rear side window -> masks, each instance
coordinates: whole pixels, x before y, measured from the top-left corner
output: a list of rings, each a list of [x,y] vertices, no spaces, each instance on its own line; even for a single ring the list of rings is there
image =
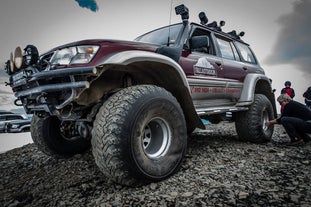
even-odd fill
[[[217,38],[216,38],[218,43],[222,58],[231,59],[231,60],[235,60],[235,56],[233,50],[229,41],[223,39]]]
[[[236,60],[241,61],[241,60],[238,53],[236,48],[234,44],[233,43],[232,41],[231,43],[230,43],[233,50],[234,54]]]
[[[239,52],[240,52],[241,56],[241,57],[243,60],[243,61],[251,63],[256,64],[256,60],[252,52],[248,46],[238,42],[235,42],[236,45]]]

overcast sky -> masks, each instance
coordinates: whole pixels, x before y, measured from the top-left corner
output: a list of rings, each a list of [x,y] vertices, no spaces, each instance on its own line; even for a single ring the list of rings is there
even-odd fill
[[[122,0],[96,0],[98,8],[96,12],[83,8],[74,0],[0,0],[0,47],[0,60],[1,66],[9,58],[9,54],[18,46],[24,47],[28,44],[33,44],[37,46],[40,53],[62,44],[83,39],[98,38],[107,38],[131,40],[143,33],[168,24],[180,22],[180,17],[175,15],[174,10],[171,15],[171,0],[132,0],[128,1]],[[210,21],[226,20],[226,25],[223,29],[228,32],[234,29],[238,31],[245,31],[244,41],[250,44],[267,75],[273,79],[273,87],[277,89],[276,94],[278,95],[286,80],[290,80],[296,92],[296,100],[303,102],[302,94],[311,84],[310,66],[311,56],[310,35],[311,0],[172,0],[173,7],[183,3],[190,9],[190,21],[199,22],[198,13],[203,10]],[[5,86],[1,82],[0,89]]]

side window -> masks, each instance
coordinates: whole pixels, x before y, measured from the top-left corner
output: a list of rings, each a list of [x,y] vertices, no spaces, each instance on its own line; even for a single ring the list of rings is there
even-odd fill
[[[209,47],[200,48],[199,50],[199,48],[194,50],[194,51],[199,52],[205,53],[213,55],[215,55],[212,39],[211,41],[211,33],[208,31],[201,29],[195,29],[193,33],[192,32],[191,37],[200,36],[207,36],[209,39]]]
[[[240,57],[235,46],[232,42],[230,42],[231,46],[232,47],[235,58],[235,60],[241,61]]]
[[[235,56],[230,43],[229,41],[222,39],[221,39],[217,37],[216,39],[218,43],[221,54],[222,57],[228,59],[235,60]]]
[[[248,46],[238,42],[235,42],[236,45],[242,57],[243,61],[251,63],[256,64],[256,60],[252,52]]]

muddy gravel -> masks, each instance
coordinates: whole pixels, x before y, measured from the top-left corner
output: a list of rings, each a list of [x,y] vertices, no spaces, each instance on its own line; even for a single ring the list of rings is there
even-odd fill
[[[272,142],[261,144],[256,144],[238,141],[233,123],[223,122],[217,125],[208,125],[207,130],[198,132],[189,137],[188,150],[184,161],[179,171],[167,180],[138,187],[126,187],[113,183],[99,171],[90,152],[67,159],[55,159],[45,155],[36,149],[34,143],[0,154],[0,206],[58,206],[111,206],[115,207],[124,206],[302,206],[307,207],[311,206],[311,143],[296,147],[288,147],[281,143],[289,141],[281,126],[276,126]]]

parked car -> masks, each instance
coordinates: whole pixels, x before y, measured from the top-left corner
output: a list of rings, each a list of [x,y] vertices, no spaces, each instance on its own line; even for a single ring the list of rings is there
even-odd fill
[[[13,114],[0,114],[0,131],[1,133],[8,132],[19,132],[26,131],[30,129],[30,125],[31,119],[27,116],[23,114],[17,114],[11,113]]]
[[[5,132],[11,133],[20,132],[26,132],[30,131],[30,127],[31,119],[30,119],[26,118],[28,119],[18,120],[13,120],[10,122],[6,123],[5,130]]]

